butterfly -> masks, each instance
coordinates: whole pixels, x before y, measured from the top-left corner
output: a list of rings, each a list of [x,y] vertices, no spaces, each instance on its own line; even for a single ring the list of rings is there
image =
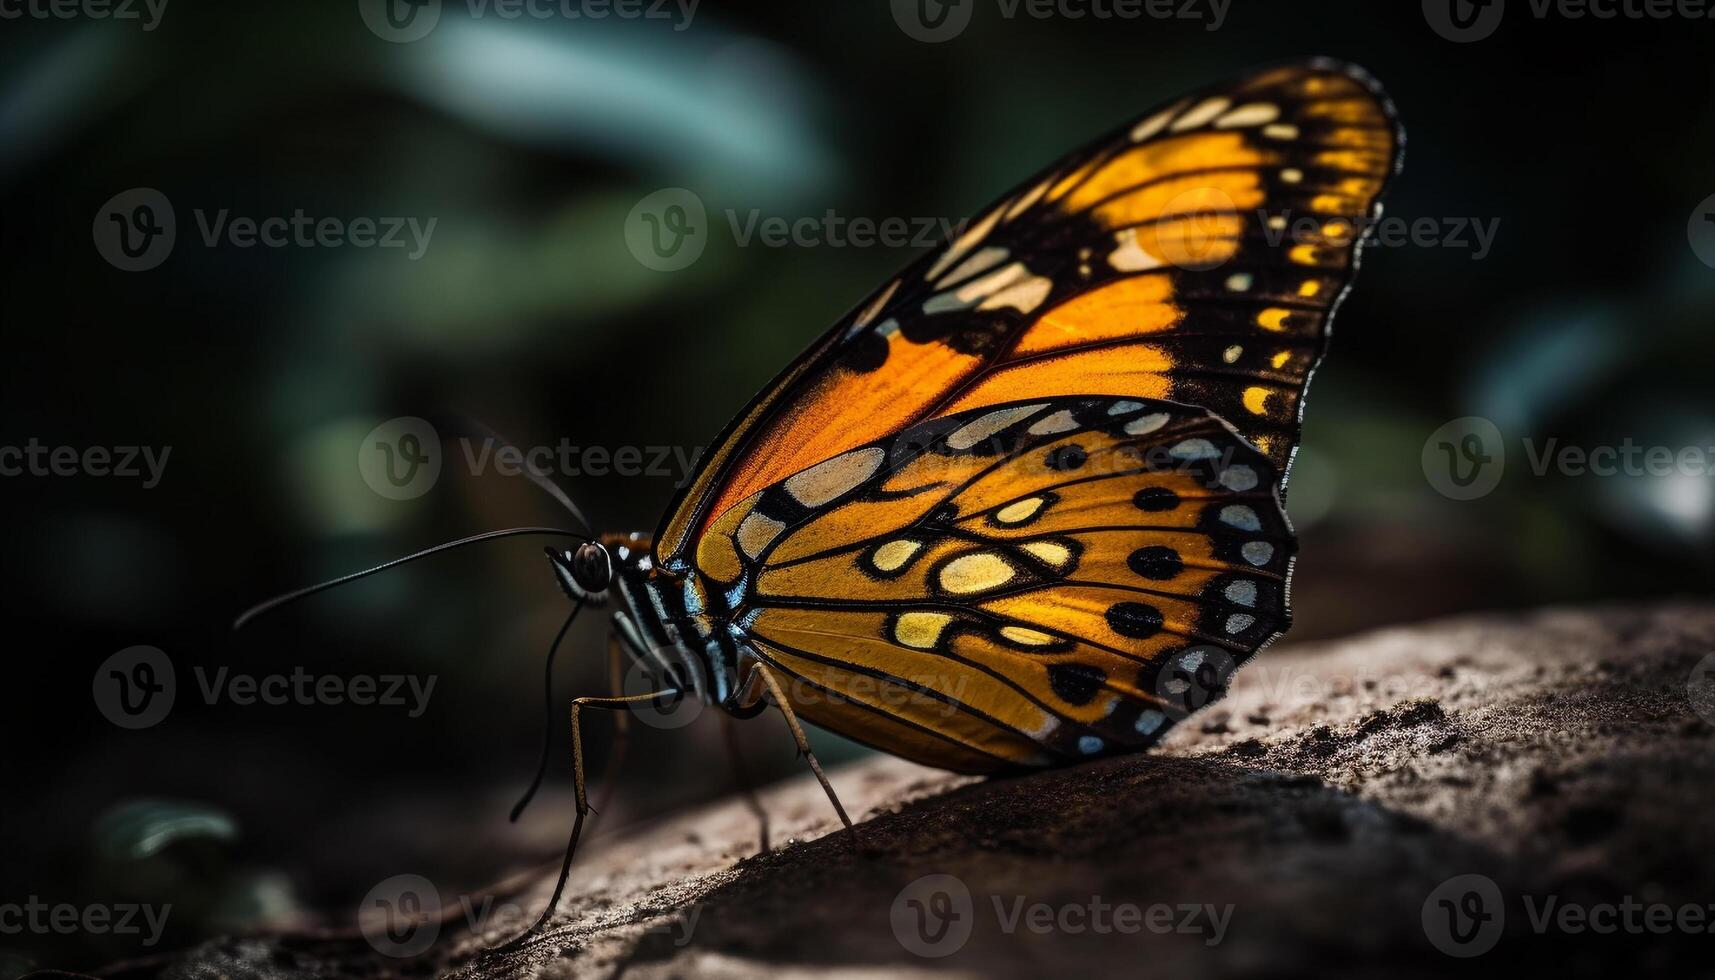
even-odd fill
[[[1282,502],[1301,427],[1304,397],[1385,186],[1400,164],[1403,135],[1382,89],[1360,69],[1321,59],[1258,71],[1154,109],[1026,181],[863,300],[747,405],[706,452],[653,534],[610,534],[547,553],[574,607],[611,603],[614,645],[671,693],[698,699],[741,719],[777,707],[845,825],[852,826],[810,749],[799,718],[904,759],[963,773],[1014,773],[1142,750],[1224,691],[1234,671],[1287,629],[1295,539]],[[651,694],[578,699],[572,710],[577,813],[560,881],[538,928],[556,907],[586,814],[580,708],[628,709]]]

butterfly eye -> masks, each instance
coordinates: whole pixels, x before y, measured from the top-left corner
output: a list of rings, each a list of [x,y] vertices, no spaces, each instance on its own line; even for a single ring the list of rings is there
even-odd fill
[[[598,593],[606,590],[612,579],[612,566],[608,552],[601,544],[588,542],[581,545],[571,557],[571,567],[573,576],[578,586],[587,592]]]

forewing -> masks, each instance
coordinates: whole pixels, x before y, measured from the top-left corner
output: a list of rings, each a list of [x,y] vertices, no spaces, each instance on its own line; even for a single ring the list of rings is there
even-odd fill
[[[692,566],[701,531],[742,500],[811,466],[935,416],[1029,399],[1101,395],[1172,400],[1212,410],[1263,451],[1283,480],[1298,438],[1303,391],[1323,350],[1329,319],[1354,272],[1361,233],[1398,161],[1401,138],[1385,98],[1369,78],[1351,67],[1321,61],[1263,71],[1160,108],[1055,165],[979,215],[960,233],[881,287],[790,367],[730,425],[668,513],[655,539],[657,560],[671,572]]]

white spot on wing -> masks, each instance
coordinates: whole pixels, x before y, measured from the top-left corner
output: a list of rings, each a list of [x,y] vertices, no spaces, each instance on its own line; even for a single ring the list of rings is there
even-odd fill
[[[735,537],[736,542],[743,553],[754,560],[784,529],[785,524],[753,511],[740,522]]]
[[[997,208],[968,229],[948,247],[947,251],[934,263],[925,275],[926,279],[932,281],[939,279],[942,273],[988,235],[998,221],[1002,212]]]
[[[1165,266],[1165,262],[1159,257],[1151,254],[1144,249],[1137,239],[1137,229],[1127,228],[1116,233],[1115,240],[1118,246],[1108,255],[1108,262],[1116,271],[1127,272],[1145,271]]]
[[[1015,422],[1032,414],[1046,406],[1038,404],[1008,408],[990,412],[964,425],[947,438],[947,444],[950,448],[961,451],[969,449]]]
[[[1254,531],[1260,530],[1260,522],[1256,513],[1252,508],[1242,505],[1230,505],[1223,508],[1220,513],[1220,520],[1227,525],[1241,530]]]
[[[1201,460],[1219,458],[1220,452],[1209,440],[1200,438],[1193,438],[1182,441],[1171,448],[1170,453],[1173,457],[1184,460]]]
[[[1240,580],[1229,583],[1224,590],[1224,594],[1227,599],[1235,604],[1250,607],[1255,607],[1257,596],[1257,587],[1255,582],[1248,580]]]
[[[1133,142],[1140,142],[1154,136],[1163,130],[1178,110],[1185,103],[1181,102],[1141,121],[1131,130],[1130,137]]]
[[[1123,430],[1130,435],[1143,435],[1161,429],[1169,420],[1170,416],[1166,413],[1153,413],[1138,418],[1126,424]]]
[[[972,255],[944,278],[948,282],[958,282],[992,267],[1005,260],[1009,254],[1007,249],[996,246],[986,246]]]
[[[848,452],[819,463],[787,479],[783,487],[793,498],[805,506],[816,507],[828,503],[854,488],[879,470],[885,459],[885,451],[877,446]]]
[[[1005,211],[1004,219],[1010,221],[1039,200],[1045,194],[1052,182],[1052,177],[1040,182],[1030,190],[1019,196]]]
[[[1224,97],[1212,97],[1191,109],[1173,123],[1170,129],[1174,132],[1182,132],[1204,126],[1225,111],[1230,106],[1230,100]]]
[[[900,281],[895,279],[869,304],[862,311],[854,322],[854,327],[864,327],[881,311],[897,289]]]
[[[1250,127],[1271,123],[1279,117],[1279,107],[1271,103],[1251,103],[1236,108],[1220,116],[1216,121],[1216,128],[1224,129]]]
[[[1033,435],[1045,435],[1069,431],[1079,427],[1077,422],[1070,410],[1061,410],[1037,421],[1029,427],[1028,432]]]
[[[1255,488],[1258,484],[1259,478],[1254,468],[1247,465],[1235,465],[1229,467],[1222,472],[1219,478],[1220,483],[1227,488],[1236,492],[1245,492]]]
[[[1030,313],[1045,300],[1052,288],[1052,281],[1043,276],[1032,276],[1026,280],[993,295],[980,304],[979,309],[995,309],[1011,306],[1023,313]]]

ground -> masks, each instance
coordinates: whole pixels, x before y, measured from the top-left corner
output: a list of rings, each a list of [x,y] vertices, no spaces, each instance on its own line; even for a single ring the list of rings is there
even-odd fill
[[[204,978],[442,975],[467,978],[722,976],[1078,975],[1101,972],[1186,978],[1326,974],[1397,977],[1465,973],[1706,975],[1715,959],[1715,727],[1715,679],[1701,679],[1715,648],[1715,605],[1688,602],[1469,617],[1268,651],[1239,674],[1230,697],[1183,724],[1158,751],[1029,777],[974,781],[880,757],[830,774],[860,827],[844,834],[809,777],[774,787],[762,799],[773,820],[774,850],[758,855],[757,821],[738,799],[663,822],[581,856],[573,887],[553,926],[514,950],[484,951],[518,925],[516,907],[487,917],[488,930],[471,933],[453,916],[430,951],[408,958],[379,957],[361,938],[258,937],[213,942],[164,964],[138,965],[117,975]],[[512,901],[533,910],[546,899],[552,878],[526,886]]]

